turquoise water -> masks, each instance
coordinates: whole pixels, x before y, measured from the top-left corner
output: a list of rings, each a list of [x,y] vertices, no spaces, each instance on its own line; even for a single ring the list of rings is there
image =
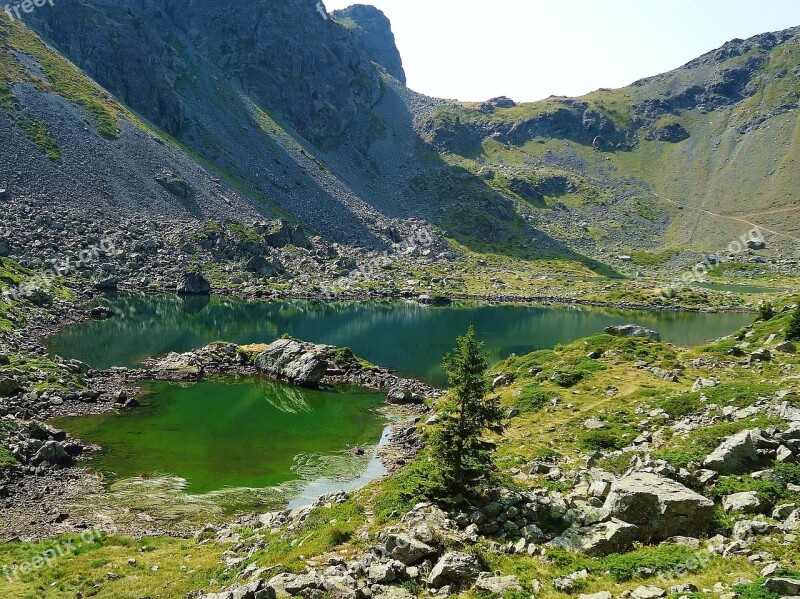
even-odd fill
[[[84,322],[66,328],[47,342],[49,349],[67,358],[78,359],[96,368],[136,365],[145,358],[174,351],[186,351],[220,340],[238,343],[270,342],[285,333],[300,339],[349,347],[358,355],[376,364],[396,369],[403,374],[441,385],[446,381],[440,367],[441,358],[454,346],[456,336],[464,333],[471,323],[493,360],[497,361],[513,353],[522,354],[601,332],[609,325],[635,323],[660,331],[667,341],[683,346],[695,346],[731,333],[752,320],[748,314],[712,314],[629,311],[468,303],[458,303],[445,307],[429,307],[405,301],[324,303],[304,301],[252,302],[222,297],[202,298],[182,298],[170,295],[118,294],[103,300],[117,315],[110,320]]]

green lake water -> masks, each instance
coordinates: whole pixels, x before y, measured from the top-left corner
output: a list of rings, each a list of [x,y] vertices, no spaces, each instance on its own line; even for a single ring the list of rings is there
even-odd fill
[[[445,307],[429,307],[405,301],[325,303],[303,301],[279,302],[253,302],[221,297],[207,298],[127,294],[111,296],[103,301],[117,314],[112,320],[78,323],[47,341],[50,350],[68,358],[78,359],[96,368],[137,365],[143,358],[175,351],[186,351],[220,340],[237,343],[270,342],[285,333],[304,340],[349,347],[358,355],[373,363],[395,369],[404,374],[442,386],[446,381],[440,367],[441,358],[455,345],[455,338],[473,324],[492,360],[497,361],[513,353],[523,354],[601,332],[609,325],[634,323],[660,331],[666,340],[681,346],[695,346],[729,334],[752,320],[752,315],[621,311],[611,310],[460,303]]]
[[[152,477],[162,474],[186,479],[188,493],[200,494],[227,488],[264,488],[303,479],[310,483],[325,477],[340,483],[360,477],[363,464],[354,472],[340,466],[348,461],[325,461],[326,456],[346,455],[347,450],[360,446],[374,447],[381,439],[387,420],[374,410],[384,402],[385,395],[354,388],[334,392],[302,389],[272,381],[241,380],[228,382],[212,381],[189,384],[155,382],[146,384],[140,408],[123,412],[58,419],[55,424],[74,436],[102,446],[102,452],[91,454],[91,466],[117,479],[138,476]]]
[[[55,424],[75,436],[104,448],[90,455],[89,464],[127,489],[126,502],[152,496],[148,481],[157,487],[165,476],[193,496],[224,490],[277,489],[275,504],[301,505],[330,490],[359,486],[384,473],[374,454],[376,445],[385,440],[385,419],[375,411],[386,396],[361,390],[312,391],[264,380],[206,381],[195,384],[146,383],[141,408],[119,413],[59,419]],[[175,351],[186,351],[220,339],[237,343],[270,342],[285,333],[301,339],[347,347],[372,362],[439,385],[446,384],[439,362],[472,323],[493,361],[598,333],[609,325],[635,323],[660,331],[666,340],[688,347],[727,335],[753,319],[745,314],[650,313],[609,310],[458,303],[445,307],[428,307],[409,301],[326,303],[301,301],[251,302],[221,297],[206,298],[117,294],[101,300],[117,314],[107,321],[94,320],[70,326],[47,341],[50,350],[68,358],[79,359],[96,368],[137,365],[143,358]],[[348,451],[357,446],[369,446],[365,455],[356,458]],[[248,505],[265,501],[263,496],[250,493]],[[159,507],[174,501],[169,494]]]

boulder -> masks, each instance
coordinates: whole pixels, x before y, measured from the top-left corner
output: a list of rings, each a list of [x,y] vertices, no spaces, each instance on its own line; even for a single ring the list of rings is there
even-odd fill
[[[9,242],[6,239],[0,238],[0,257],[8,257],[10,253],[11,249]]]
[[[553,586],[555,590],[564,593],[571,593],[577,590],[578,587],[583,584],[588,577],[588,571],[584,569],[573,573],[569,575],[556,578],[553,582]]]
[[[630,548],[636,540],[640,540],[642,534],[636,526],[616,519],[591,525],[586,527],[571,529],[551,542],[552,545],[563,547],[574,551],[578,551],[593,556],[603,556],[624,551]]]
[[[297,597],[310,590],[324,591],[324,581],[321,577],[314,573],[301,574],[297,575],[288,573],[284,573],[276,576],[269,580],[268,587],[272,588],[277,598]]]
[[[22,382],[17,377],[0,376],[0,397],[7,397],[15,395],[24,390]]]
[[[727,512],[737,511],[748,514],[756,514],[762,512],[765,506],[755,491],[743,492],[733,494],[723,497],[722,501],[723,509]]]
[[[760,429],[749,429],[731,436],[721,443],[704,461],[704,467],[724,475],[741,474],[758,469],[762,462],[762,458],[758,450],[769,448],[772,444],[776,450],[777,446],[767,438]]]
[[[517,576],[512,575],[508,576],[501,576],[493,575],[489,573],[483,572],[479,576],[475,584],[474,589],[480,593],[491,594],[502,596],[508,591],[522,591],[523,589]]]
[[[154,180],[166,190],[173,195],[181,199],[186,200],[191,199],[194,195],[194,190],[188,182],[178,176],[173,172],[167,169],[163,169],[154,176]]]
[[[31,462],[35,465],[46,463],[54,466],[67,467],[74,465],[74,460],[67,452],[62,445],[54,441],[48,441],[38,450]]]
[[[627,325],[617,325],[608,327],[604,330],[607,334],[620,337],[630,337],[649,338],[657,341],[661,341],[661,335],[657,332],[635,324],[629,324]]]
[[[797,349],[794,343],[790,341],[784,341],[776,346],[775,349],[780,352],[793,354],[796,353]]]
[[[608,591],[601,591],[601,592],[590,594],[583,594],[579,595],[579,599],[612,599],[613,595]]]
[[[469,554],[458,552],[450,552],[442,556],[431,571],[427,582],[434,588],[440,588],[448,584],[460,586],[473,581],[477,578],[480,573],[480,566],[476,558]]]
[[[416,596],[411,594],[408,590],[401,586],[391,586],[377,585],[378,584],[371,586],[372,598],[375,599],[415,599]],[[357,597],[364,596],[361,594],[357,595]]]
[[[106,306],[98,306],[93,308],[89,310],[89,315],[93,318],[100,320],[110,319],[114,316],[114,312],[110,308]]]
[[[645,540],[660,541],[677,535],[689,535],[704,532],[711,523],[713,516],[714,502],[671,479],[654,474],[638,472],[614,481],[604,507],[613,517],[638,527],[646,536]]]
[[[270,223],[261,224],[256,226],[256,230],[264,235],[265,241],[270,247],[277,248],[282,248],[291,245],[301,248],[311,249],[313,246],[300,225],[293,225],[285,220],[281,220]]]
[[[268,376],[303,386],[312,387],[318,386],[328,369],[328,362],[325,357],[325,353],[330,347],[304,343],[291,339],[281,339],[271,344],[255,358],[255,365],[258,370]]]
[[[429,545],[407,535],[401,534],[389,534],[386,540],[385,547],[386,551],[391,558],[400,562],[407,566],[412,566],[418,564],[428,557],[435,555],[436,551]]]
[[[387,399],[388,403],[392,404],[401,405],[415,403],[419,403],[418,398],[416,398],[412,391],[401,387],[395,387],[388,392]]]
[[[800,580],[787,578],[768,578],[762,585],[763,588],[782,597],[793,597],[800,596]]]
[[[208,295],[211,291],[211,286],[208,280],[199,272],[187,272],[184,276],[182,281],[178,287],[178,293],[189,295]]]
[[[652,586],[640,586],[633,590],[630,596],[633,599],[659,599],[666,596],[666,591],[658,587]]]

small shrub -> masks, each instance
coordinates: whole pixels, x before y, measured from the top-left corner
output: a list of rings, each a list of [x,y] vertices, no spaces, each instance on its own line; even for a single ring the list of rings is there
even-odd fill
[[[585,449],[595,451],[614,450],[618,450],[628,445],[634,435],[622,431],[616,427],[608,427],[606,428],[598,429],[582,432],[579,437],[579,444]]]
[[[761,586],[760,581],[745,585],[738,585],[733,588],[734,592],[738,595],[739,599],[780,599],[780,595],[769,591]]]
[[[526,414],[535,413],[541,410],[548,403],[550,399],[554,397],[554,393],[548,393],[535,387],[527,387],[522,390],[521,394],[513,398],[513,406],[518,409],[521,413]]]
[[[775,309],[772,303],[768,302],[762,302],[758,308],[757,321],[768,321],[775,317],[776,313]]]
[[[786,339],[790,341],[796,341],[800,340],[800,302],[798,302],[786,332]]]

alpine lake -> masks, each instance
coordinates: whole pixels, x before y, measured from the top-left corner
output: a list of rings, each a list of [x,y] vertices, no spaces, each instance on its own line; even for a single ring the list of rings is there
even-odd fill
[[[386,473],[377,456],[377,447],[387,442],[392,415],[384,409],[385,395],[357,388],[309,390],[266,379],[217,379],[194,383],[144,382],[139,408],[117,413],[59,418],[53,423],[73,436],[103,448],[88,455],[84,464],[104,475],[107,488],[126,509],[145,510],[148,504],[170,505],[172,519],[184,518],[186,510],[234,512],[259,506],[277,509],[308,504],[329,491],[359,487]],[[447,384],[440,362],[471,323],[493,362],[595,334],[612,325],[635,323],[660,332],[665,340],[680,346],[694,346],[727,335],[751,321],[752,315],[731,313],[639,312],[599,309],[459,302],[440,308],[402,300],[372,302],[248,301],[224,297],[180,297],[172,295],[113,294],[100,301],[116,314],[109,320],[90,320],[69,326],[45,341],[51,352],[102,369],[118,366],[136,367],[144,358],[189,350],[220,340],[236,343],[269,343],[285,333],[299,339],[351,348],[357,356],[440,387]]]

